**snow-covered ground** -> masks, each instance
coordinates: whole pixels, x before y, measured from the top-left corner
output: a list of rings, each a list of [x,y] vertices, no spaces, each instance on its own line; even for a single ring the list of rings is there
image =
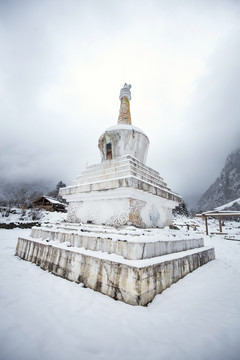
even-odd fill
[[[115,300],[89,289],[55,276],[41,269],[34,264],[19,259],[14,254],[18,236],[28,235],[30,230],[12,229],[14,230],[0,230],[0,360],[28,360],[97,359],[102,360],[127,359],[146,359],[150,360],[169,359],[201,360],[206,359],[240,359],[240,242],[227,240],[219,237],[205,237],[205,244],[215,246],[216,259],[193,272],[156,297],[153,302],[146,307],[134,307]],[[226,223],[232,235],[240,234],[239,223]],[[217,222],[211,221],[210,227],[214,232]],[[199,220],[199,233],[204,229],[204,224]],[[182,219],[177,219],[176,224],[183,223]]]
[[[14,223],[27,223],[36,221],[43,222],[49,222],[62,221],[66,219],[67,214],[62,212],[51,212],[43,210],[35,209],[28,209],[10,208],[10,209],[2,207],[0,210],[0,223],[7,223],[5,224]]]

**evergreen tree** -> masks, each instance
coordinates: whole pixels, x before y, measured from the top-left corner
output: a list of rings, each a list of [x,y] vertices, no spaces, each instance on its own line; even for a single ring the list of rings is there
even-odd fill
[[[173,215],[182,215],[188,217],[189,217],[189,211],[188,211],[186,203],[183,200],[182,203],[173,210]]]
[[[54,198],[58,199],[59,201],[63,201],[62,197],[59,196],[59,189],[67,186],[66,185],[66,184],[61,181],[59,181],[56,186],[54,190],[50,191],[47,195]]]

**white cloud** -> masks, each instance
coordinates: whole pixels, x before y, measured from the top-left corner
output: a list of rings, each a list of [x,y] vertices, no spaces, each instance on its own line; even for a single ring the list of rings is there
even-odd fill
[[[149,136],[151,143],[148,160],[149,165],[159,170],[173,189],[184,195],[202,192],[216,176],[229,152],[237,145],[239,131],[238,110],[239,83],[238,79],[239,47],[239,3],[232,1],[143,1],[73,1],[30,1],[1,3],[1,33],[0,78],[1,152],[3,156],[0,162],[1,176],[34,177],[40,173],[57,179],[61,178],[68,182],[85,167],[86,162],[99,162],[97,143],[98,137],[105,128],[117,122],[119,106],[118,93],[124,82],[129,82],[133,85],[131,106],[133,123],[143,129]]]

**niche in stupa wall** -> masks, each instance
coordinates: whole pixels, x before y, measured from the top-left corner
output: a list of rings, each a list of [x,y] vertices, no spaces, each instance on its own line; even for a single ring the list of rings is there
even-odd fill
[[[118,158],[126,155],[130,155],[142,162],[145,163],[149,145],[149,141],[146,135],[141,132],[137,131],[130,126],[126,125],[123,129],[119,124],[119,129],[115,129],[107,131],[100,137],[98,145],[101,153],[101,162],[110,159],[107,155],[107,144],[111,144],[112,152],[112,159]]]
[[[99,139],[98,147],[99,147],[101,154],[102,161],[116,158],[121,156],[119,153],[119,149],[118,144],[121,138],[120,134],[115,132],[113,133],[108,133]],[[109,150],[111,147],[111,158],[109,155]]]

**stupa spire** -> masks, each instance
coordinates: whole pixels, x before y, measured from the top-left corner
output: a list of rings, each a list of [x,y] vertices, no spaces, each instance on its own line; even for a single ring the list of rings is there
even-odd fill
[[[119,115],[118,120],[118,124],[125,124],[130,125],[132,124],[131,119],[130,106],[131,94],[130,90],[132,85],[125,83],[122,89],[121,89],[119,98],[121,102],[120,107]]]

